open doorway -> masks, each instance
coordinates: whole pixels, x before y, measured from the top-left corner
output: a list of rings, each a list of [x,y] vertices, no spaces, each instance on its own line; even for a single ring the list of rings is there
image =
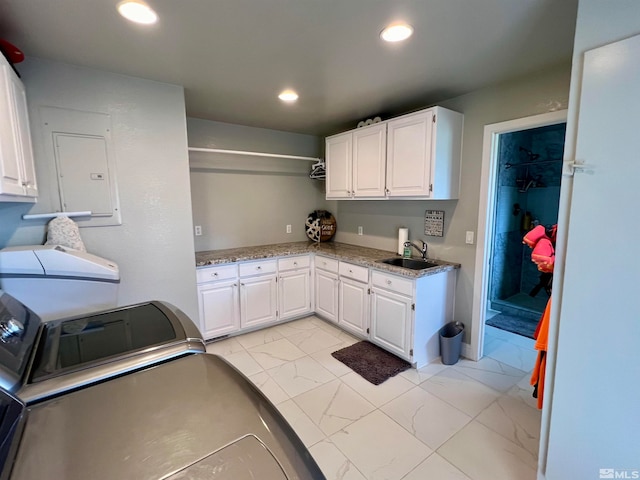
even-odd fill
[[[535,224],[549,225],[557,222],[557,218],[566,118],[566,110],[528,117],[485,126],[479,214],[474,296],[470,357],[479,360],[483,355],[485,324],[493,324],[509,332],[519,330],[518,335],[531,336],[548,298],[544,281],[530,259],[531,250],[522,244],[522,237]]]
[[[557,224],[566,122],[521,130],[501,134],[497,136],[498,145],[496,165],[493,229],[490,242],[490,263],[487,308],[485,323],[502,330],[532,339],[537,324],[550,296],[552,275],[548,273],[541,273],[531,261],[531,249],[522,242],[523,236],[537,225],[548,227]]]

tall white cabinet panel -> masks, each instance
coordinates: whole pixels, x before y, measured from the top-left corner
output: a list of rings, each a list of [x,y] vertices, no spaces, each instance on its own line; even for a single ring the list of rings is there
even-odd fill
[[[350,198],[352,195],[352,170],[353,138],[351,132],[326,138],[326,161],[327,165],[326,180],[326,198]]]
[[[356,333],[362,336],[368,335],[369,322],[368,299],[368,284],[347,278],[340,278],[339,301],[339,324],[343,327]]]
[[[278,269],[279,273],[278,286],[278,313],[279,319],[288,319],[307,314],[312,311],[311,270],[311,259],[310,255],[301,255],[278,259]]]
[[[200,319],[202,334],[205,339],[210,339],[237,331],[240,327],[240,321],[238,295],[238,285],[237,280],[214,282],[198,285],[198,295],[200,312]]]
[[[248,278],[244,278],[240,280],[241,318],[241,328],[247,328],[277,321],[277,287],[276,276],[271,274]]]
[[[388,121],[387,166],[387,196],[422,196],[426,197],[430,196],[431,176],[431,154],[433,121],[434,115],[432,110],[405,116]]]
[[[4,57],[0,54],[0,201],[33,201],[37,194],[37,188],[28,116],[25,90],[23,85]]]
[[[386,125],[382,123],[368,127],[359,129],[353,131],[353,189],[354,197],[384,197],[385,191],[385,167],[386,145]]]
[[[371,309],[371,341],[404,358],[410,358],[411,354],[412,308],[412,299],[399,294],[374,288],[372,292]]]

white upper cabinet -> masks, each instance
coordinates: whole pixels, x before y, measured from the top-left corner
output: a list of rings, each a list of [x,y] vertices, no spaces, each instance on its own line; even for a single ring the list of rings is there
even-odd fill
[[[392,197],[435,199],[457,199],[459,194],[463,115],[440,107],[434,107],[419,112],[402,116],[388,121],[387,157],[387,196]]]
[[[385,186],[386,127],[386,123],[381,123],[326,138],[327,188],[326,195],[327,199],[362,198],[383,198]]]
[[[25,90],[23,84],[4,57],[0,53],[0,201],[28,201],[33,202],[37,196],[37,189]]]
[[[441,199],[457,199],[459,194],[463,115],[440,107],[434,107],[399,117],[377,124],[326,138],[327,186],[326,199],[362,198]]]

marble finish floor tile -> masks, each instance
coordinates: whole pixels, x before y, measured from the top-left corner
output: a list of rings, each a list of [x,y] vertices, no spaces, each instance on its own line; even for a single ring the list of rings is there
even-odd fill
[[[499,397],[498,392],[471,378],[463,374],[452,368],[449,368],[432,377],[428,380],[419,386],[425,390],[457,408],[473,418]]]
[[[330,440],[325,440],[317,443],[309,449],[311,454],[314,458],[325,476],[327,480],[368,480],[358,470],[339,450]]]
[[[340,343],[336,345],[323,350],[321,350],[310,355],[313,358],[317,361],[333,374],[338,377],[345,375],[354,371],[343,363],[333,357],[332,353],[341,349],[350,346],[345,343]]]
[[[321,320],[314,316],[306,317],[302,319],[280,324],[274,327],[279,333],[285,337],[288,337],[307,330],[311,330],[318,327],[318,322],[321,322]]]
[[[389,480],[400,479],[412,470],[428,456],[433,452],[428,447],[414,437],[383,413],[377,410],[331,436],[330,439],[338,448],[356,467],[369,480]]]
[[[449,367],[441,363],[439,358],[433,362],[419,369],[412,368],[403,372],[398,375],[400,375],[414,383],[416,385],[418,385],[445,369]]]
[[[528,451],[537,458],[540,438],[541,411],[528,405],[524,400],[518,397],[509,395],[502,395],[497,401],[493,403],[476,417],[476,420]]]
[[[307,330],[287,337],[287,339],[301,350],[307,354],[311,354],[343,343],[339,338],[318,327],[313,329]]]
[[[355,372],[341,376],[340,380],[355,390],[375,406],[379,407],[385,404],[409,390],[415,386],[412,382],[399,375],[390,378],[379,385],[375,385],[366,380]]]
[[[375,407],[344,383],[337,379],[295,397],[294,400],[311,419],[327,436],[336,432],[373,411]]]
[[[309,390],[311,390],[336,378],[336,377],[308,355],[298,359],[268,370],[267,372],[290,397],[294,397]]]
[[[285,338],[249,348],[248,351],[256,361],[266,370],[300,358],[304,357],[306,354]]]
[[[436,453],[432,453],[429,457],[406,476],[402,480],[425,480],[429,479],[438,480],[471,480],[470,478],[442,457]]]
[[[284,402],[290,398],[274,380],[264,371],[248,377],[274,405]]]
[[[438,449],[438,454],[461,470],[465,474],[475,480],[536,480],[537,461],[534,455],[485,426],[479,422],[474,420],[468,424],[448,441]]]
[[[274,327],[264,329],[252,332],[235,337],[240,345],[246,349],[272,342],[284,338]]]
[[[537,356],[537,351],[526,348],[501,340],[496,340],[490,353],[486,353],[484,354],[502,363],[506,364],[523,371],[529,371],[534,367]]]
[[[537,398],[533,398],[534,387],[530,384],[531,372],[528,372],[518,383],[507,392],[510,395],[519,398],[532,408],[537,409]]]
[[[244,349],[235,336],[224,340],[220,340],[212,342],[206,344],[206,349],[207,353],[223,356],[244,351]]]
[[[412,434],[432,449],[435,450],[457,432],[470,421],[471,417],[417,386],[404,394],[381,407],[381,410]]]
[[[263,369],[255,360],[249,353],[243,350],[239,352],[226,355],[224,357],[226,360],[248,377],[254,375],[258,373],[263,372]]]
[[[523,371],[502,363],[490,357],[484,357],[476,362],[465,359],[461,359],[453,368],[476,380],[477,380],[490,387],[501,392],[505,392],[511,388],[527,374]]]
[[[280,412],[298,435],[307,448],[320,441],[325,439],[325,435],[292,400],[287,400],[287,401],[280,403],[277,407]]]

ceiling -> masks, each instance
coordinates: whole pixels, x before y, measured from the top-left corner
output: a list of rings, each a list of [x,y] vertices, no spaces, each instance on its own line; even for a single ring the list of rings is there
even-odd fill
[[[26,55],[43,58],[185,86],[187,116],[322,136],[356,126],[358,121],[378,115],[385,118],[478,89],[570,61],[578,0],[146,0],[161,18],[154,26],[133,25],[116,13],[117,0],[1,0],[0,36],[17,45]],[[404,20],[414,27],[414,36],[401,44],[387,44],[379,39],[379,33],[389,22]],[[301,96],[296,104],[283,104],[276,95],[285,88],[294,88]]]

